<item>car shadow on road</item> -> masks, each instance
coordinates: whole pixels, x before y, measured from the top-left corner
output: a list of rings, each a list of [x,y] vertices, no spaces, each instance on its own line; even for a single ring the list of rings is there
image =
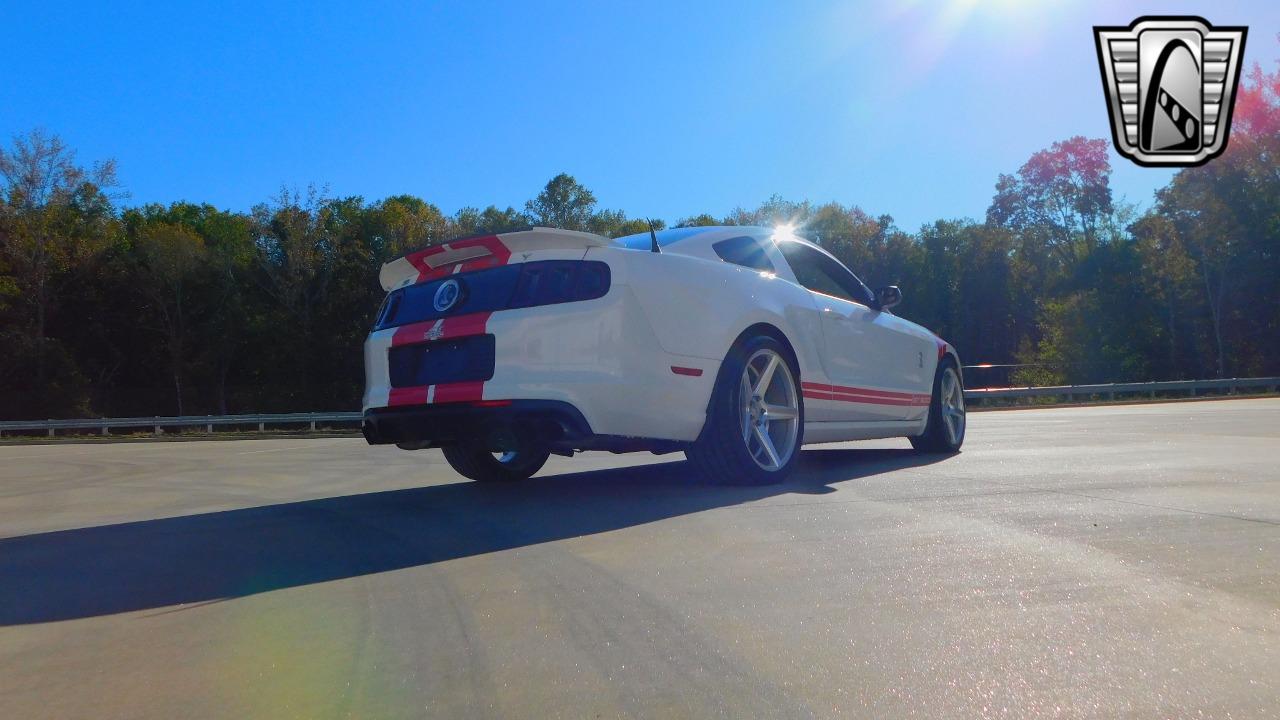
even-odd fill
[[[498,486],[466,482],[304,501],[0,539],[0,626],[67,620],[216,600],[412,567],[618,529],[788,493],[834,492],[831,485],[934,462],[944,456],[918,455],[907,450],[839,449],[804,451],[798,470],[785,484],[763,487],[714,486],[696,479],[683,461],[534,478],[519,484]]]

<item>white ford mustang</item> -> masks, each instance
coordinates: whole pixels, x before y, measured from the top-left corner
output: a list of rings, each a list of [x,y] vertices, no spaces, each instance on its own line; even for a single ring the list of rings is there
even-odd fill
[[[460,240],[422,250],[384,265],[379,278],[388,295],[365,344],[366,383],[363,430],[368,442],[412,449],[439,447],[458,473],[477,480],[516,480],[534,475],[551,453],[570,455],[580,450],[683,452],[703,474],[722,482],[754,484],[780,481],[793,468],[802,444],[905,436],[921,452],[956,452],[964,441],[965,411],[959,359],[953,348],[932,333],[888,311],[902,299],[896,286],[873,292],[828,252],[786,230],[751,227],[696,227],[610,239],[585,233],[543,228]]]

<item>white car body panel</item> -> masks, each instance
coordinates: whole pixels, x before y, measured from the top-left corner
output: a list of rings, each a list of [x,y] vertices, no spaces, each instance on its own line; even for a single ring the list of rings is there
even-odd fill
[[[793,350],[799,368],[805,406],[804,443],[918,435],[924,431],[935,369],[949,346],[928,331],[890,313],[810,291],[798,284],[770,229],[729,227],[667,232],[686,234],[654,254],[594,235],[543,228],[444,244],[386,264],[379,276],[385,289],[392,290],[439,277],[507,264],[550,260],[595,260],[609,264],[611,281],[607,294],[596,299],[456,316],[372,332],[365,343],[365,411],[483,401],[560,400],[579,410],[595,434],[691,443],[700,435],[719,368],[737,338],[750,327],[766,325],[782,335]],[[495,366],[491,380],[416,388],[391,388],[387,358],[390,347],[484,333],[494,335]],[[757,239],[776,271],[772,274],[724,261],[711,248],[716,241],[745,236]]]

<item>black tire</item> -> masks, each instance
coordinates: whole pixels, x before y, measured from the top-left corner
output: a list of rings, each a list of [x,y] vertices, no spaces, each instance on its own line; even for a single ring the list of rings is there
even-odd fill
[[[706,422],[698,439],[685,453],[694,468],[706,479],[720,484],[735,485],[763,485],[782,482],[792,470],[800,453],[803,437],[804,411],[799,372],[792,354],[778,340],[766,335],[759,335],[747,339],[731,350],[722,365],[714,387]],[[786,365],[793,383],[797,413],[794,445],[787,460],[774,470],[765,469],[755,460],[743,435],[741,404],[742,389],[741,380],[749,358],[765,349],[778,353]]]
[[[953,358],[948,355],[940,362],[935,374],[927,424],[924,434],[909,438],[912,447],[919,452],[953,454],[958,453],[963,442],[967,422],[964,421],[963,388],[962,376]],[[943,394],[944,377],[951,373],[960,394],[960,409],[962,413],[958,436],[953,438],[944,421]]]
[[[481,482],[512,482],[527,479],[540,470],[551,454],[548,449],[531,446],[525,446],[513,452],[505,462],[495,457],[493,453],[484,447],[473,443],[458,443],[442,447],[442,451],[447,461],[455,471],[467,478]]]

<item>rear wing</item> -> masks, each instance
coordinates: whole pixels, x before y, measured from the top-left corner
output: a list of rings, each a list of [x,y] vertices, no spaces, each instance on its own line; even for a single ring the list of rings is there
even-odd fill
[[[523,231],[458,239],[436,246],[429,247],[384,264],[379,274],[379,280],[384,290],[388,291],[454,273],[505,265],[513,253],[552,249],[570,249],[615,246],[615,242],[602,236],[590,233],[541,227],[535,227]]]

